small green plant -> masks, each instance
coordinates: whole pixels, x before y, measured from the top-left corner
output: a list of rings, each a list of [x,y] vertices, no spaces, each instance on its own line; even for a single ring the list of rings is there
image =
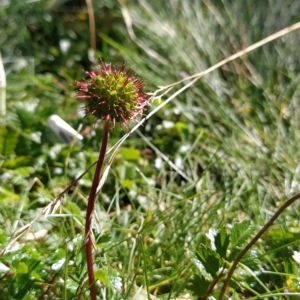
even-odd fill
[[[125,71],[125,63],[120,68],[101,62],[101,65],[91,71],[85,72],[89,77],[88,79],[77,83],[79,90],[76,97],[85,102],[85,110],[87,115],[93,115],[96,120],[104,121],[104,128],[102,138],[101,147],[88,200],[85,228],[85,242],[87,265],[90,289],[90,295],[92,300],[96,300],[97,293],[96,292],[95,279],[93,265],[93,250],[92,252],[93,242],[91,228],[92,216],[95,206],[96,196],[99,191],[98,187],[100,182],[102,169],[106,151],[109,131],[110,127],[112,129],[119,123],[127,128],[130,121],[136,121],[143,113],[145,109],[150,103],[149,98],[142,90],[144,86],[143,80],[135,77],[132,70]]]
[[[247,242],[252,235],[257,231],[256,226],[252,225],[250,220],[244,220],[243,222],[235,224],[231,229],[229,235],[223,227],[218,231],[211,228],[206,236],[210,242],[210,246],[201,246],[192,259],[198,270],[198,274],[195,274],[191,283],[190,290],[201,300],[207,300],[212,295],[216,297],[220,300],[223,300],[228,286],[232,286],[235,291],[241,291],[246,288],[258,295],[253,289],[242,280],[243,284],[240,284],[237,280],[233,281],[232,277],[237,267],[240,266],[248,271],[251,275],[255,277],[257,281],[267,293],[271,293],[267,286],[260,281],[253,270],[257,270],[262,269],[260,260],[257,251],[250,251],[254,245],[271,226],[274,222],[289,206],[300,198],[299,193],[286,201],[260,230]],[[287,281],[289,286],[297,286],[297,277],[290,276]],[[298,252],[294,252],[293,258],[298,263]],[[220,283],[224,278],[224,281],[221,285]]]

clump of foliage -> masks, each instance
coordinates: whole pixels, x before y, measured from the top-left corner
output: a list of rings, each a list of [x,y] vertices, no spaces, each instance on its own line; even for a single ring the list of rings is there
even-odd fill
[[[87,264],[91,299],[96,300],[97,292],[95,284],[95,280],[93,262],[93,237],[91,229],[93,213],[95,208],[96,196],[99,191],[100,180],[103,176],[102,170],[108,142],[109,128],[113,129],[118,123],[127,127],[130,121],[138,120],[143,114],[146,107],[150,105],[149,98],[142,90],[144,86],[144,81],[134,76],[132,70],[125,71],[125,65],[118,67],[102,62],[101,65],[91,71],[86,72],[89,77],[89,79],[77,83],[79,90],[76,96],[79,100],[84,101],[85,105],[84,107],[87,115],[93,115],[96,120],[104,121],[104,127],[102,136],[101,147],[98,158],[92,184],[89,195],[86,217],[85,228],[85,243]]]
[[[95,57],[118,64],[124,61],[148,82],[148,90],[157,90],[150,113],[176,92],[176,96],[125,140],[110,163],[110,170],[95,206],[95,214],[91,229],[95,238],[94,249],[94,262],[99,299],[131,299],[135,297],[173,299],[188,293],[190,298],[221,297],[220,293],[232,265],[251,240],[287,200],[299,190],[299,50],[299,31],[292,32],[218,69],[195,82],[185,81],[162,88],[204,70],[225,58],[275,32],[299,21],[295,12],[297,1],[274,2],[233,1],[120,1],[108,0],[92,3],[96,20],[96,52],[90,56],[90,24],[85,2],[9,2],[0,10],[1,52],[7,76],[7,115],[0,121],[0,216],[1,220],[0,237],[1,249],[8,249],[0,255],[1,294],[8,299],[88,299],[87,271],[84,251],[85,213],[94,173],[92,165],[97,159],[100,140],[104,132],[101,127],[91,126],[91,120],[79,118],[74,102],[74,79],[81,80],[83,69],[90,69]],[[297,201],[280,216],[239,262],[225,292],[234,299],[284,298],[299,295],[299,267],[297,258],[299,237]],[[83,144],[61,145],[47,126],[47,117],[57,113],[75,128],[83,128]],[[108,141],[108,148],[113,147],[125,133],[117,126]],[[189,87],[179,93],[177,89],[189,83]],[[87,169],[86,174],[68,188]]]

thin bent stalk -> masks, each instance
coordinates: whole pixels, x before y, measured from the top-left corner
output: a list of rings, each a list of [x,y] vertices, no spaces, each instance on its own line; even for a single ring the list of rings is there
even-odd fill
[[[101,171],[104,161],[108,138],[110,124],[110,120],[106,120],[105,125],[104,123],[104,128],[101,147],[95,171],[92,185],[89,196],[87,210],[86,214],[85,235],[85,241],[86,255],[88,275],[89,282],[90,296],[91,300],[96,300],[97,295],[94,275],[93,262],[93,253],[92,249],[93,245],[91,231],[92,216],[94,209],[95,205],[97,188],[99,184],[101,177]]]
[[[241,252],[235,260],[232,265],[232,266],[229,271],[223,285],[219,296],[219,300],[222,300],[224,296],[227,287],[236,268],[238,264],[247,252],[269,228],[273,223],[283,212],[286,208],[287,208],[294,202],[300,198],[300,193],[299,193],[287,200],[277,211],[273,216],[261,229],[255,236],[246,246]]]

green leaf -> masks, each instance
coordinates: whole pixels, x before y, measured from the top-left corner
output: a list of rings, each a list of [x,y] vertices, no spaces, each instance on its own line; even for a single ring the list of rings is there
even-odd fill
[[[229,245],[230,241],[230,236],[226,233],[225,229],[221,229],[217,234],[215,237],[214,241],[216,249],[216,251],[222,258],[226,259],[227,249]]]
[[[122,180],[121,183],[122,187],[125,188],[132,188],[133,185],[133,181],[129,179],[124,179],[126,180]]]
[[[222,260],[219,254],[215,251],[209,248],[204,247],[206,246],[201,246],[203,247],[196,253],[196,255],[199,260],[203,265],[206,271],[214,278],[217,276],[217,273],[220,268],[222,265]]]
[[[7,235],[4,233],[0,233],[0,244],[3,244],[7,242]]]
[[[9,290],[9,293],[15,296],[11,299],[24,299],[24,298],[30,291],[33,287],[34,285],[34,281],[27,275],[29,274],[23,274],[19,276],[18,277],[18,286],[19,290],[17,293],[16,290]]]
[[[112,236],[110,232],[106,232],[102,233],[98,241],[96,241],[100,244],[105,243],[110,243],[112,238]]]
[[[231,232],[231,246],[234,247],[240,247],[244,245],[244,244],[248,239],[254,232],[256,230],[249,220],[244,220],[243,222],[235,224]]]
[[[187,287],[192,293],[192,294],[198,298],[206,295],[208,289],[210,284],[208,283],[210,282],[206,281],[204,277],[196,274],[193,279],[192,278],[191,285]]]
[[[19,167],[21,168],[17,168],[13,171],[15,175],[18,175],[23,177],[27,177],[34,173],[35,171],[36,170],[32,167]]]
[[[109,277],[107,273],[107,270],[103,268],[101,268],[97,270],[94,273],[95,279],[100,280],[102,284],[107,285],[109,284]]]
[[[185,137],[187,137],[189,133],[189,129],[188,125],[184,122],[176,122],[175,126],[180,133]]]
[[[249,220],[244,220],[243,222],[235,224],[231,232],[231,245],[232,251],[229,258],[230,261],[235,259],[240,252],[240,250],[244,245],[249,238],[256,230],[256,229],[251,223]]]
[[[81,215],[81,210],[79,206],[75,203],[70,201],[68,204],[68,208],[71,213],[77,217]]]
[[[39,281],[42,281],[42,278],[38,272],[34,271],[33,270],[30,274],[31,278],[33,278]]]
[[[32,158],[25,156],[19,156],[11,159],[7,159],[3,164],[2,167],[8,169],[15,169],[22,166],[27,166],[31,164],[32,162]]]
[[[27,274],[28,272],[28,266],[23,262],[19,262],[18,267],[17,265],[16,272],[19,274]]]
[[[249,250],[244,256],[240,262],[249,268],[253,270],[259,270],[257,269],[261,268],[261,263],[258,257],[258,255],[256,251],[254,250]]]
[[[15,108],[16,116],[17,114],[18,118],[20,121],[22,128],[29,128],[31,127],[34,120],[32,112],[27,110],[26,107],[22,106],[23,107],[17,106]]]
[[[105,267],[107,268],[102,268],[95,271],[95,279],[98,279],[103,284],[109,287],[114,291],[112,292],[117,292],[121,290],[122,286],[122,282],[120,277],[119,276],[119,275],[114,269]]]
[[[0,154],[3,154],[4,156],[8,156],[12,155],[15,151],[18,141],[19,137],[19,133],[11,129],[6,131],[2,128],[2,132],[0,133],[7,133],[2,136],[4,137],[0,139],[0,142],[2,142],[0,148]]]
[[[138,161],[140,158],[140,151],[136,149],[132,148],[122,148],[119,152],[118,154],[120,154],[124,160],[131,161]]]

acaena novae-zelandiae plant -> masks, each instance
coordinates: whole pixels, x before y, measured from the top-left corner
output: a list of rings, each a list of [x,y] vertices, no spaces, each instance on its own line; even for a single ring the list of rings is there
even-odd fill
[[[125,64],[119,67],[104,63],[102,60],[100,65],[90,71],[86,71],[87,78],[82,81],[75,82],[79,89],[75,97],[84,102],[84,106],[86,115],[92,115],[97,122],[99,120],[104,122],[104,126],[100,151],[88,200],[85,229],[85,245],[90,294],[92,300],[96,300],[96,289],[93,262],[92,250],[93,244],[91,230],[92,215],[95,205],[97,190],[101,177],[101,173],[107,146],[109,130],[114,128],[118,123],[128,129],[130,121],[138,121],[143,114],[145,109],[150,105],[150,98],[143,90],[145,84],[144,81],[136,76],[131,69],[125,71]]]

